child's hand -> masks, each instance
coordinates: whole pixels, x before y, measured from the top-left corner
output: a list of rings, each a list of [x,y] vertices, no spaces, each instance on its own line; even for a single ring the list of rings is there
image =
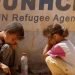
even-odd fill
[[[7,74],[11,75],[11,73],[9,67],[2,63],[0,63],[0,66],[4,73]]]

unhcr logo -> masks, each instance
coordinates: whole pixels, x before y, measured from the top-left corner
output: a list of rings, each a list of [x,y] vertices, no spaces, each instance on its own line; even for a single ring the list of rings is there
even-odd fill
[[[55,5],[58,10],[62,11],[66,11],[70,9],[71,5],[72,4],[68,1],[70,0],[66,0],[65,3],[65,4],[64,6],[62,2],[63,0],[39,0],[38,11],[39,10],[44,10],[45,6],[45,5],[49,5],[48,6],[47,10],[53,10],[54,7],[52,6]],[[36,3],[38,0],[21,0],[20,4],[21,2],[20,7],[21,10],[26,10],[27,9],[27,5],[28,6],[30,10],[36,10]],[[7,0],[3,0],[3,7],[7,10],[15,10],[17,8],[19,0]],[[73,10],[75,10],[75,0],[73,0]],[[9,1],[13,2],[11,4],[11,6]],[[55,3],[53,2],[55,1]]]

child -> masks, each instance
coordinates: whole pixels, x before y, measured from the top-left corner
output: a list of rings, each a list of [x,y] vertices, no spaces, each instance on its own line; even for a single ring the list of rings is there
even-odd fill
[[[64,29],[60,26],[62,25],[57,24],[55,25],[51,25],[46,29],[44,30],[44,34],[48,39],[48,46],[45,47],[47,48],[45,48],[43,53],[46,58],[46,62],[51,70],[52,72],[52,74],[57,75],[67,75],[65,74],[71,75],[75,75],[75,71],[74,73],[75,67],[75,48],[73,44],[67,39],[66,38],[68,35],[68,30],[66,29]],[[51,46],[51,48],[48,47]],[[71,69],[72,70],[69,69],[70,67]]]
[[[0,32],[0,70],[1,68],[4,72],[5,73],[10,73],[9,70],[12,70],[11,71],[11,73],[12,75],[16,75],[14,73],[14,68],[15,54],[15,50],[13,50],[17,47],[19,40],[20,42],[23,38],[24,40],[24,29],[21,23],[15,22],[14,22],[10,23],[10,24],[6,26],[4,30]],[[0,74],[1,75],[1,71]],[[9,68],[10,68],[11,69],[9,69]]]

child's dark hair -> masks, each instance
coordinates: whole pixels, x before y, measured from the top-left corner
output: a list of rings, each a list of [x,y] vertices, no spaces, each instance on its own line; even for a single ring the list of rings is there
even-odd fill
[[[5,27],[4,31],[6,31],[6,33],[12,34],[16,34],[19,40],[23,39],[24,37],[24,30],[22,24],[17,22],[13,22],[11,23]]]
[[[54,24],[56,25],[51,25],[47,27],[47,28],[43,30],[43,35],[47,37],[53,36],[52,35],[57,33],[58,34],[64,37],[67,37],[69,33],[67,29],[63,29],[61,25],[59,24]]]

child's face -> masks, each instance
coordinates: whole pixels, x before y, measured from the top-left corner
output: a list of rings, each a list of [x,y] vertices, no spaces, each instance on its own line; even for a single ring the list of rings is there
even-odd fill
[[[52,35],[52,36],[48,38],[48,43],[54,45],[61,41],[61,40],[65,38],[63,37],[58,34],[56,34]]]
[[[49,37],[48,40],[48,44],[51,45],[55,45],[56,43],[55,39],[53,37]]]
[[[12,34],[6,33],[6,36],[4,38],[5,42],[12,45],[17,45],[19,40],[18,39],[16,34]]]

